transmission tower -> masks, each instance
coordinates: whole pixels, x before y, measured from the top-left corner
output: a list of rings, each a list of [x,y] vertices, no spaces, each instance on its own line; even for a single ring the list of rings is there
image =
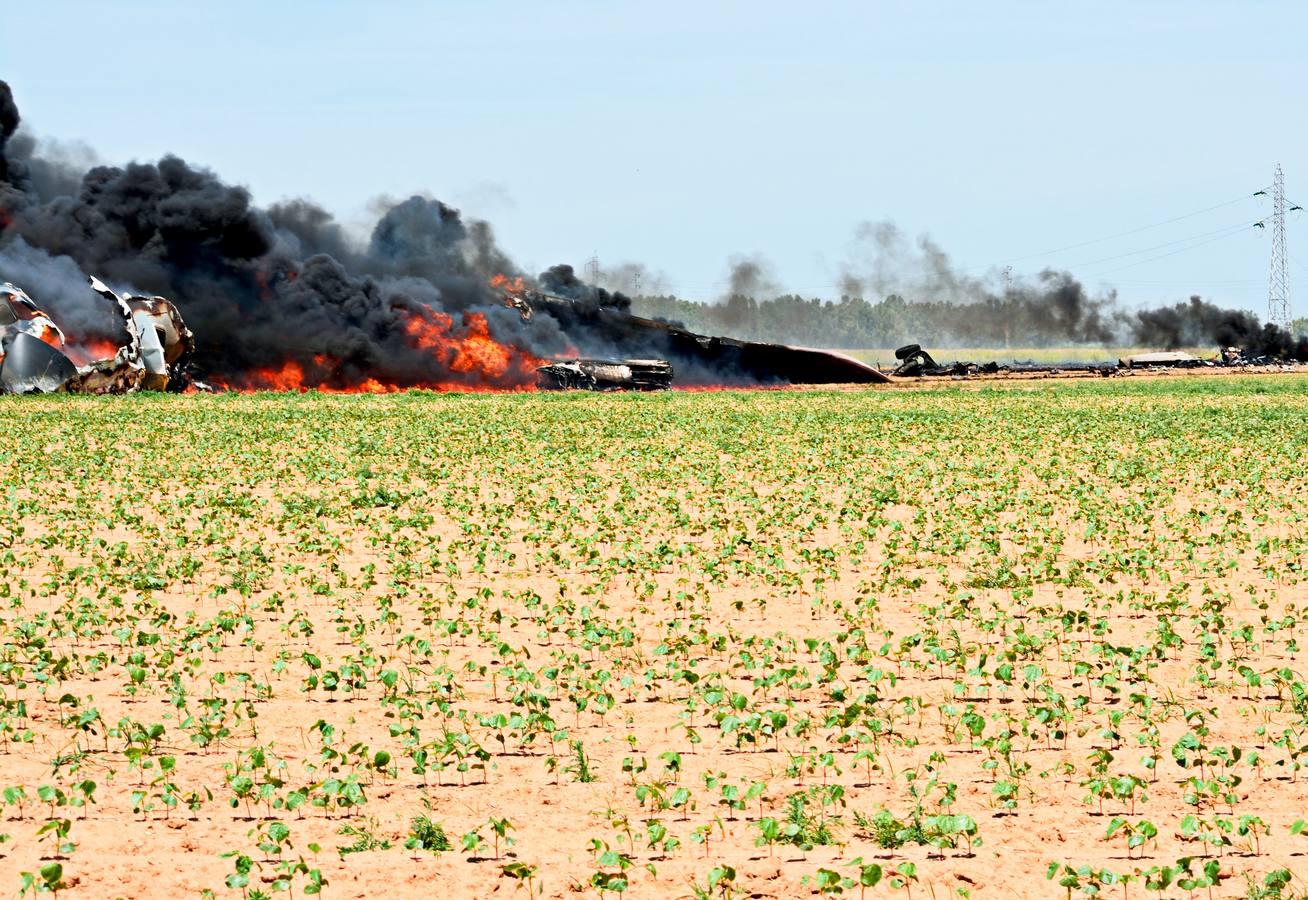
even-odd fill
[[[597,284],[599,279],[600,269],[599,259],[596,252],[587,262],[585,266],[585,270],[587,275],[587,281],[592,284]]]
[[[1290,293],[1285,218],[1286,206],[1283,171],[1279,163],[1276,167],[1272,191],[1273,206],[1272,223],[1272,249],[1270,267],[1268,321],[1289,332],[1291,328]]]

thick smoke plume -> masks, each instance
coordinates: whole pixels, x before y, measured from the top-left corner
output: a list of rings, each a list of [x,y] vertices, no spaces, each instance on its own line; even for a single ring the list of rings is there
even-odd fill
[[[969,343],[976,347],[982,340],[1000,344],[1040,345],[1063,344],[1107,344],[1115,342],[1124,330],[1125,319],[1117,307],[1115,292],[1092,296],[1071,273],[1047,269],[1030,278],[1018,278],[1005,285],[995,273],[989,280],[957,271],[947,253],[927,235],[911,241],[892,221],[864,222],[856,228],[849,256],[839,279],[843,290],[851,296],[901,297],[915,307],[925,305],[938,334],[922,337],[950,343]]]
[[[169,155],[158,162],[76,169],[74,153],[45,154],[20,128],[20,117],[8,85],[0,81],[0,277],[25,285],[36,301],[60,320],[93,334],[104,334],[113,324],[84,283],[89,273],[129,293],[171,297],[199,339],[194,362],[200,374],[230,385],[417,386],[515,387],[534,384],[537,357],[566,350],[568,341],[548,315],[525,322],[488,283],[492,275],[520,275],[496,244],[489,224],[468,219],[439,201],[417,195],[388,206],[365,245],[359,246],[328,212],[303,199],[260,210],[244,188],[224,183],[215,174]],[[579,283],[569,289],[604,303],[627,303]]]
[[[1121,310],[1114,291],[1093,295],[1070,273],[1047,269],[1032,278],[1015,277],[1007,285],[998,271],[981,278],[957,271],[943,249],[926,235],[911,241],[891,222],[864,223],[857,228],[851,253],[842,273],[842,285],[855,296],[894,295],[911,299],[910,308],[937,327],[937,334],[922,336],[954,343],[1049,346],[1072,344],[1131,344],[1167,347],[1238,347],[1254,354],[1286,358],[1305,358],[1300,342],[1273,324],[1262,325],[1252,313],[1221,308],[1196,296],[1174,306],[1138,311]]]
[[[1263,324],[1251,313],[1220,308],[1192,295],[1188,302],[1137,313],[1133,326],[1135,337],[1138,343],[1161,346],[1170,349],[1208,344],[1239,348],[1254,354],[1286,359],[1308,360],[1308,341],[1297,339],[1272,323]]]
[[[625,311],[631,308],[631,298],[620,292],[611,292],[603,288],[587,284],[576,275],[572,265],[560,264],[551,267],[539,276],[540,288],[549,293],[569,299],[588,308],[597,309],[602,307]]]
[[[757,254],[746,256],[733,256],[729,261],[728,292],[726,297],[751,297],[768,296],[777,292],[777,285],[772,273],[771,264]]]
[[[498,246],[491,226],[426,195],[381,203],[370,238],[359,242],[324,209],[301,198],[259,209],[246,190],[172,155],[153,163],[79,166],[77,152],[41,145],[20,129],[19,115],[8,86],[0,82],[0,276],[26,282],[37,303],[94,335],[108,329],[102,304],[89,297],[84,278],[91,273],[124,292],[172,298],[198,339],[192,359],[198,376],[233,387],[300,387],[381,390],[409,387],[534,387],[537,366],[553,355],[657,355],[672,358],[680,383],[731,381],[730,362],[704,365],[702,347],[677,345],[666,333],[631,327],[627,294],[583,282],[569,265],[554,266],[534,279],[522,272]],[[568,299],[522,315],[491,282],[500,278]]]

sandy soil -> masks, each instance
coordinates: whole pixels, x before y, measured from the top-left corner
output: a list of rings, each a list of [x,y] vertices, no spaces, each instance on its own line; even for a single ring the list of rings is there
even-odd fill
[[[29,399],[4,403],[2,745],[4,810],[0,889],[57,861],[71,897],[285,894],[277,862],[304,859],[287,877],[299,897],[316,869],[327,881],[322,896],[598,896],[605,883],[636,897],[694,897],[720,869],[710,896],[787,898],[816,893],[821,870],[857,878],[856,858],[884,874],[866,896],[1052,897],[1066,892],[1044,877],[1051,862],[1136,878],[1109,896],[1190,896],[1178,885],[1146,893],[1148,872],[1211,852],[1222,880],[1212,896],[1240,896],[1275,868],[1303,872],[1308,839],[1289,830],[1308,810],[1296,764],[1308,761],[1308,706],[1297,626],[1302,616],[1304,383],[1266,395],[1140,393],[1125,379],[1076,393],[1015,390],[712,393],[655,397],[214,397]],[[441,823],[454,848],[439,853],[404,847],[417,815]],[[1106,833],[1115,817],[1159,832],[1138,848]],[[764,819],[789,817],[800,825],[795,841],[760,842]],[[261,847],[274,821],[290,828],[283,848]],[[224,883],[249,856],[249,887]],[[1195,830],[1226,834],[1223,847],[1189,839]],[[878,834],[871,820],[883,809],[901,823]],[[67,819],[69,849],[43,825]]]

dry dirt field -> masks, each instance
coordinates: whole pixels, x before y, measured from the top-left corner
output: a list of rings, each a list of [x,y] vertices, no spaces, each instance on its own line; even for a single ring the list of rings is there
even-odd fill
[[[650,396],[220,396],[3,398],[4,491],[0,503],[0,891],[91,897],[810,897],[1299,897],[1308,887],[1308,772],[1308,671],[1300,645],[1308,505],[1308,377],[998,383],[917,390],[723,392]]]

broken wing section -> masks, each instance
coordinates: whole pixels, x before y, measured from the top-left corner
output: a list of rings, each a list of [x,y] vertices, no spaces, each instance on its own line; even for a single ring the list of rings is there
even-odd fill
[[[0,326],[6,334],[13,332],[27,333],[52,346],[62,346],[65,342],[65,336],[51,318],[41,311],[23,290],[9,283],[0,285]]]

